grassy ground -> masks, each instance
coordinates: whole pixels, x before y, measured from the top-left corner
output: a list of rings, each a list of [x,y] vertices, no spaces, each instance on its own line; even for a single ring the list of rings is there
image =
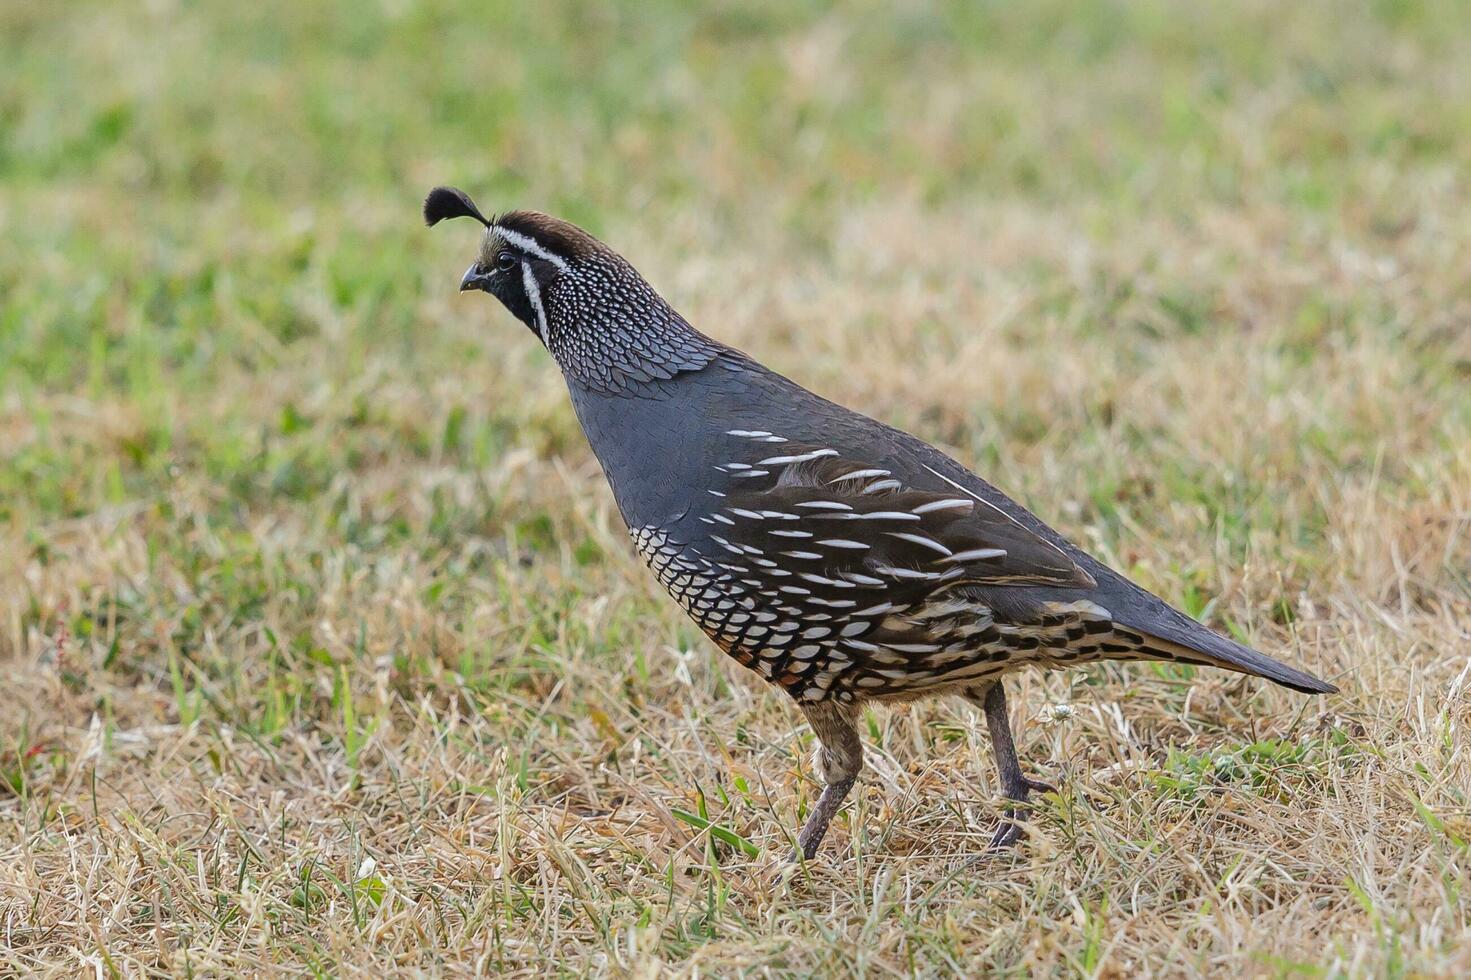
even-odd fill
[[[1447,2],[891,4],[720,3],[700,17],[676,4],[193,3],[0,5],[0,745],[0,974],[456,973],[867,973],[1461,975],[1471,972],[1471,37],[1463,5]],[[633,259],[692,321],[813,387],[943,445],[1100,555],[1198,616],[1340,683],[1343,694],[1313,701],[1229,674],[1135,667],[1018,678],[1012,698],[1025,767],[1060,779],[1015,856],[977,861],[997,809],[984,727],[959,703],[871,714],[872,766],[821,859],[787,889],[770,881],[816,788],[798,713],[714,652],[636,564],[547,354],[488,299],[455,295],[473,229],[420,227],[418,198],[442,180],[467,186],[484,207],[538,206],[584,222]]]

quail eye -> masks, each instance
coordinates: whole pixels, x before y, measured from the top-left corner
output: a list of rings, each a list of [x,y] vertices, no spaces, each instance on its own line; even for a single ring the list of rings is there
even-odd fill
[[[497,269],[501,271],[506,271],[515,266],[518,260],[514,253],[507,251],[502,251],[497,255],[495,264]]]

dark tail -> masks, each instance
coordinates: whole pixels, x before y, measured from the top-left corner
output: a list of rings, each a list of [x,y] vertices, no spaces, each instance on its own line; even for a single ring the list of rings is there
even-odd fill
[[[1158,649],[1165,659],[1216,667],[1265,678],[1290,689],[1311,694],[1336,693],[1337,687],[1314,676],[1286,665],[1209,629],[1103,566],[1106,572],[1100,579],[1100,590],[1113,593],[1105,602],[1117,624],[1146,635],[1148,647]]]
[[[1196,624],[1197,631],[1189,643],[1174,642],[1151,632],[1146,638],[1148,647],[1160,649],[1171,660],[1216,667],[1265,678],[1290,689],[1309,694],[1337,693],[1338,687],[1303,671],[1298,670]]]

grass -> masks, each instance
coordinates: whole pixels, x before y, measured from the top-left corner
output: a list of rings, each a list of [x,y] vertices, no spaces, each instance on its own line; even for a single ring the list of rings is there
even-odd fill
[[[1454,976],[1471,973],[1471,150],[1471,31],[1452,0],[1279,4],[939,3],[640,5],[79,3],[0,8],[0,653],[0,975],[583,973]],[[583,222],[629,256],[692,321],[822,392],[940,443],[1115,565],[1207,621],[1338,682],[1344,693],[1315,701],[1226,674],[1144,666],[1018,677],[1012,696],[1024,766],[1060,780],[1015,856],[977,860],[998,809],[984,728],[962,705],[937,701],[868,717],[871,766],[820,859],[788,888],[771,879],[816,791],[800,716],[707,644],[635,561],[549,357],[503,312],[454,291],[473,231],[419,226],[419,196],[447,180],[489,207],[538,206]]]

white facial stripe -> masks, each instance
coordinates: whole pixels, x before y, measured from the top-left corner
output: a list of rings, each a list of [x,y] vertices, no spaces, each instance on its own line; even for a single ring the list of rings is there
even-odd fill
[[[528,236],[504,228],[498,225],[493,225],[491,229],[507,243],[521,250],[553,264],[561,271],[567,271],[568,265],[565,259],[548,251],[533,239]]]
[[[531,269],[530,263],[523,259],[522,268],[523,287],[536,315],[538,332],[541,337],[546,338],[547,322],[539,285]]]

